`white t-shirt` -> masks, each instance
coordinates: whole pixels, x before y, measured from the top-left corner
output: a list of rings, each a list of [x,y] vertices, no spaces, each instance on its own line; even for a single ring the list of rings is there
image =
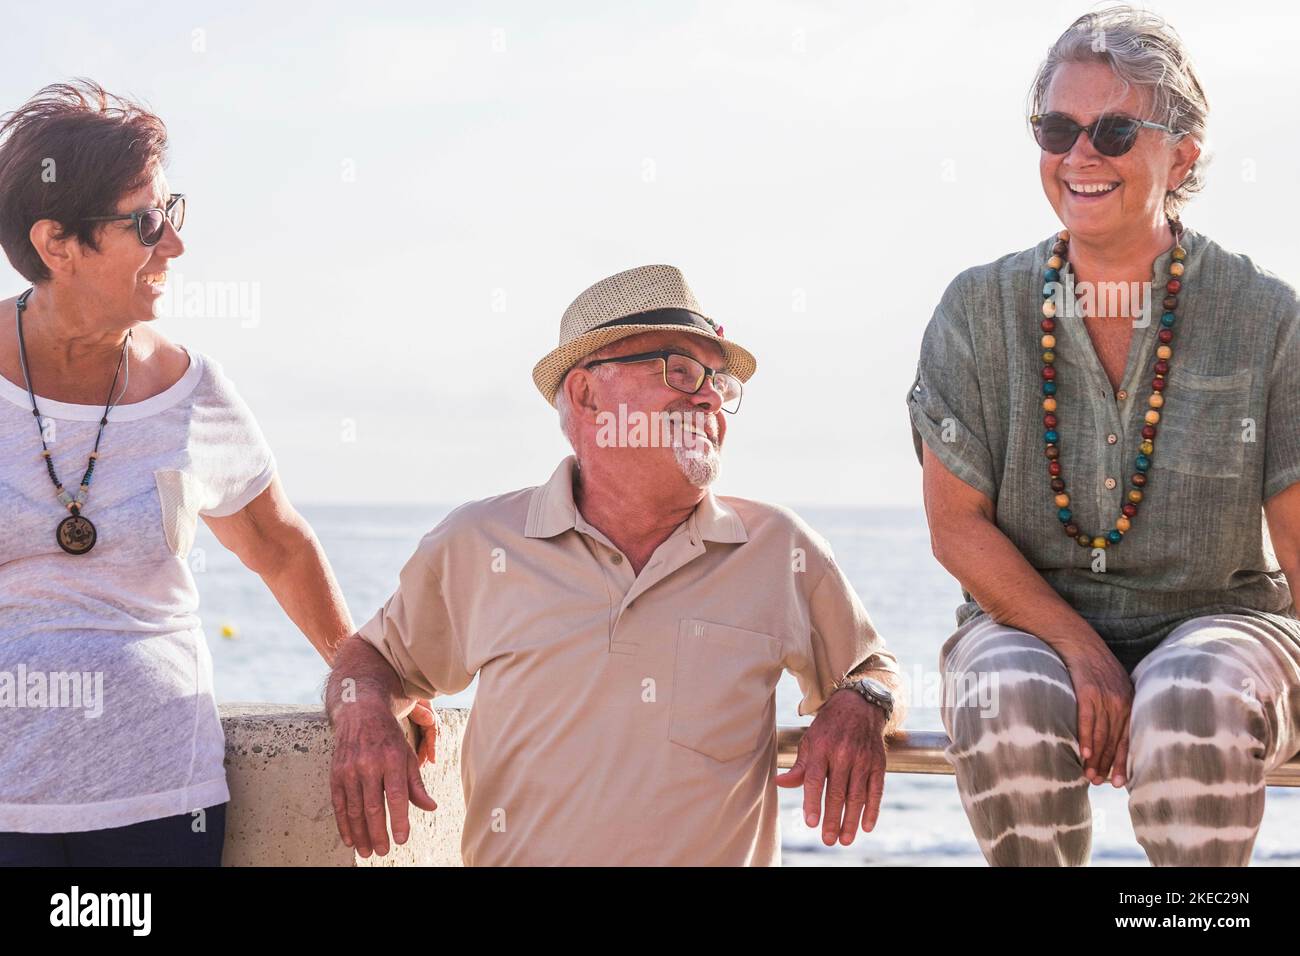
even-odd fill
[[[213,693],[211,659],[197,613],[199,599],[189,560],[199,515],[224,516],[238,512],[273,481],[274,458],[253,416],[216,363],[191,351],[189,369],[175,385],[143,402],[116,406],[109,415],[84,513],[97,529],[96,545],[85,555],[67,555],[56,541],[56,526],[67,514],[42,463],[40,437],[25,388],[0,376],[0,831],[43,833],[105,829],[185,813],[229,800],[224,770],[224,740]],[[104,407],[61,403],[36,394],[56,472],[68,492],[76,493]]]

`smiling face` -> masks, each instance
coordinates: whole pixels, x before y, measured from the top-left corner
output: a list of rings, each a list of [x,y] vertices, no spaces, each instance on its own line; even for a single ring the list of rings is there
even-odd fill
[[[163,293],[170,261],[184,252],[184,244],[169,220],[166,224],[162,238],[154,246],[146,246],[140,242],[136,224],[129,220],[103,222],[97,235],[98,251],[80,246],[69,279],[75,283],[78,296],[95,303],[98,310],[129,323],[148,322],[155,318],[155,308]],[[159,169],[148,184],[120,198],[114,210],[116,214],[128,214],[152,207],[165,208],[169,192],[165,177]]]
[[[685,480],[692,485],[704,488],[716,478],[720,467],[720,454],[727,428],[726,415],[721,412],[722,397],[708,380],[692,395],[665,384],[663,362],[651,360],[633,363],[612,363],[570,374],[562,386],[568,388],[575,416],[580,419],[578,442],[585,455],[617,455],[620,465],[662,476],[663,480]],[[646,332],[625,338],[588,357],[587,361],[665,350],[689,355],[708,368],[720,369],[724,360],[722,347],[700,336],[679,332]],[[610,421],[617,422],[621,414],[629,423],[625,434],[632,436],[636,414],[645,417],[654,436],[650,444],[635,445],[632,441],[610,444]],[[664,446],[664,422],[670,441]]]
[[[1080,133],[1069,153],[1040,152],[1040,174],[1046,197],[1071,235],[1095,241],[1121,240],[1164,228],[1166,192],[1180,186],[1200,151],[1190,135],[1171,142],[1168,133],[1142,128],[1133,147],[1121,157],[1107,157],[1096,150],[1086,132]],[[1161,123],[1162,118],[1148,116],[1148,100],[1143,91],[1124,84],[1106,64],[1066,62],[1057,69],[1045,98],[1042,111],[1061,113],[1086,127],[1103,114],[1120,114]]]

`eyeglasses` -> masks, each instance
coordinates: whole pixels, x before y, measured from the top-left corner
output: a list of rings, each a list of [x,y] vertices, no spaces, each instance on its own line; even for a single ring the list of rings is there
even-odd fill
[[[696,394],[707,379],[722,398],[721,410],[730,414],[738,413],[743,394],[743,386],[739,379],[725,372],[707,367],[689,355],[665,350],[597,360],[583,365],[587,369],[604,364],[627,364],[655,360],[661,363],[664,383],[674,389],[687,394]]]
[[[156,245],[161,239],[165,230],[165,223],[169,220],[178,233],[184,223],[186,203],[184,194],[171,194],[165,208],[152,208],[128,214],[85,217],[85,221],[103,221],[134,220],[140,242],[146,246]]]
[[[1110,157],[1118,157],[1131,150],[1141,129],[1145,128],[1158,130],[1177,135],[1182,135],[1167,126],[1118,114],[1102,115],[1090,125],[1084,127],[1062,113],[1051,112],[1044,114],[1035,114],[1029,118],[1036,140],[1042,149],[1052,154],[1063,154],[1069,152],[1081,132],[1087,132],[1092,143],[1100,154]]]

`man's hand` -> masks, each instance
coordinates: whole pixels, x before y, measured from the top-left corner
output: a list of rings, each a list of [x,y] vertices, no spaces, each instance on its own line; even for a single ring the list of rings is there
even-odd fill
[[[335,745],[331,769],[331,795],[338,828],[344,843],[367,859],[372,849],[383,857],[389,850],[384,808],[386,799],[394,841],[403,845],[409,837],[408,802],[430,812],[438,807],[425,790],[419,771],[420,762],[408,744],[401,727],[391,711],[379,704],[358,701],[340,707],[334,721]]]
[[[853,842],[860,820],[864,832],[870,832],[875,826],[884,789],[886,761],[883,733],[886,722],[883,709],[869,702],[853,689],[843,689],[832,694],[822,707],[801,740],[795,764],[789,771],[774,778],[777,785],[785,787],[804,786],[804,813],[807,826],[816,827],[823,818],[822,839],[827,846],[834,845],[837,839],[846,846]],[[821,815],[822,792],[825,785],[825,815]]]
[[[407,716],[416,727],[417,743],[417,750],[420,766],[433,763],[436,757],[437,721],[429,700],[417,700],[415,707]]]

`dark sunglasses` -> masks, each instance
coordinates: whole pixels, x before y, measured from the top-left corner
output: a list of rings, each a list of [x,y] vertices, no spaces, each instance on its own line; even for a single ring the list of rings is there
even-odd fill
[[[152,208],[128,214],[85,217],[85,221],[117,221],[134,220],[140,242],[146,246],[156,245],[164,235],[166,221],[170,221],[178,233],[184,223],[186,203],[184,194],[171,194],[165,208]]]
[[[1084,127],[1062,113],[1051,112],[1031,116],[1029,120],[1036,140],[1042,149],[1052,154],[1063,154],[1070,151],[1081,132],[1087,132],[1090,140],[1098,152],[1109,157],[1118,157],[1131,150],[1141,129],[1146,128],[1177,134],[1175,130],[1163,125],[1118,114],[1102,115],[1090,125]]]

